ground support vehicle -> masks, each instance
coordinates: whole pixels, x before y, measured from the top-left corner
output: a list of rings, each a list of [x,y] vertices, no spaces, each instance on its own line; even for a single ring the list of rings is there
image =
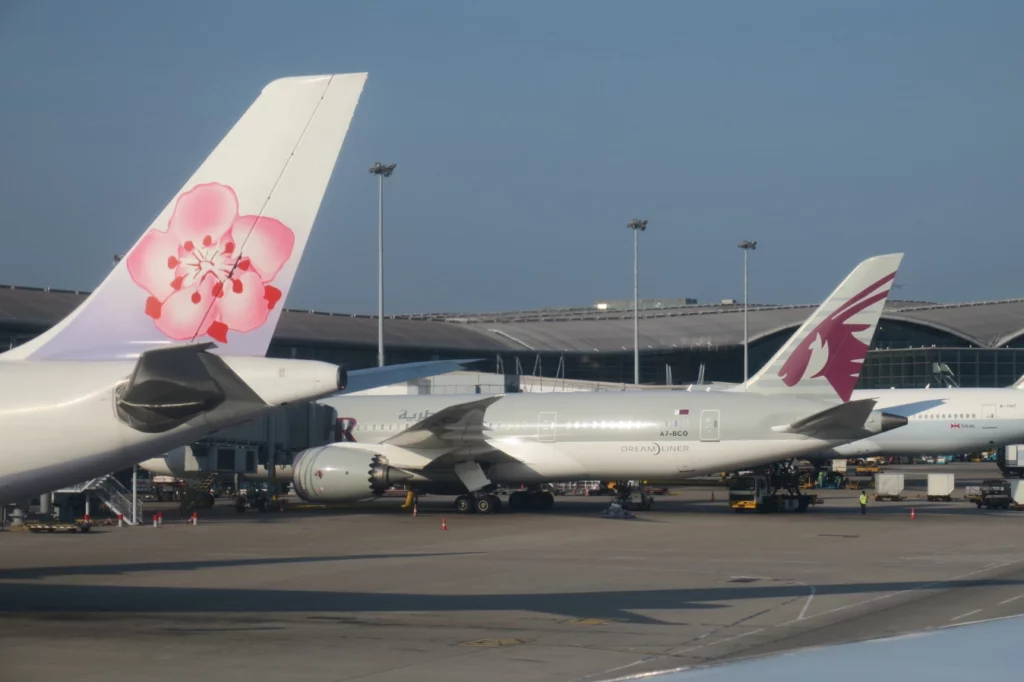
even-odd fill
[[[791,468],[785,465],[774,465],[763,474],[741,475],[732,479],[729,484],[729,505],[735,512],[752,511],[767,513],[787,511],[806,512],[809,507],[824,503],[817,495],[800,492],[798,474]]]

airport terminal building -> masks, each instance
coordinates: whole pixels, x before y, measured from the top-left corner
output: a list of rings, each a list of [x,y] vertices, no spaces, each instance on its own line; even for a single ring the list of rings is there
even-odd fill
[[[480,371],[583,380],[633,383],[633,314],[630,303],[607,303],[585,308],[565,308],[486,314],[443,313],[385,317],[385,348],[388,364],[448,358],[481,358]],[[941,385],[996,387],[1012,384],[1024,373],[1024,298],[1000,301],[948,304],[892,300],[887,304],[858,387],[908,388]],[[699,304],[691,298],[667,301],[642,301],[640,316],[641,382],[647,384],[686,384],[696,381],[703,365],[705,381],[742,382],[743,307],[741,303]],[[282,316],[269,354],[280,357],[323,360],[357,368],[376,365],[377,323],[374,316],[287,310]],[[0,348],[11,348],[46,330],[83,302],[88,292],[6,286],[0,287]],[[753,374],[815,309],[816,305],[756,305],[749,309],[750,370]]]

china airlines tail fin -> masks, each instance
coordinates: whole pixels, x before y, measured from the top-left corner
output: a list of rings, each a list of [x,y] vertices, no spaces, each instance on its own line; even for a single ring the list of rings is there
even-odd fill
[[[270,83],[94,293],[63,321],[43,335],[3,355],[1,359],[110,359],[134,357],[149,349],[180,343],[215,341],[224,355],[265,355],[366,79],[366,73],[283,78]]]
[[[764,393],[788,393],[849,400],[857,383],[862,366],[901,261],[903,253],[872,257],[862,262],[848,275],[829,297],[786,343],[782,348],[747,384],[746,391]],[[745,390],[742,385],[731,390]]]

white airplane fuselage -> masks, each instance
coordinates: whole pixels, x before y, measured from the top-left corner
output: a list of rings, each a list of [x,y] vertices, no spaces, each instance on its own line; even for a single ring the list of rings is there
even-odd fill
[[[0,361],[0,503],[8,503],[121,469],[206,434],[259,415],[277,405],[318,398],[337,390],[337,367],[323,362],[227,357],[223,359],[266,403],[255,404],[241,413],[232,411],[230,419],[218,420],[216,412],[201,414],[181,425],[160,433],[145,433],[129,426],[116,412],[116,389],[125,382],[137,364],[135,360],[94,362],[54,361]]]
[[[842,456],[877,455],[941,455],[970,453],[1010,444],[1024,442],[1024,392],[1015,388],[929,388],[925,389],[876,389],[855,391],[853,399],[876,398],[878,409],[909,418],[904,427],[834,448],[833,453]]]

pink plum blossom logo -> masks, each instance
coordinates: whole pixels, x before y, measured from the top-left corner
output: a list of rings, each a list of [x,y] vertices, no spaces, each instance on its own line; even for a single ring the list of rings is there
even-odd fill
[[[789,388],[796,385],[809,373],[811,378],[824,377],[844,402],[849,400],[857,382],[864,359],[869,348],[868,344],[857,338],[856,334],[869,330],[872,325],[851,322],[851,318],[875,304],[886,299],[895,276],[895,272],[872,284],[851,298],[825,319],[800,342],[777,374]]]
[[[172,340],[189,340],[205,335],[226,344],[228,331],[249,332],[263,325],[283,293],[270,283],[290,257],[294,246],[294,235],[291,229],[276,219],[253,215],[239,216],[237,196],[232,188],[218,183],[196,185],[179,196],[166,231],[150,229],[126,258],[128,271],[133,281],[150,294],[145,304],[145,313],[152,318],[160,331]]]

